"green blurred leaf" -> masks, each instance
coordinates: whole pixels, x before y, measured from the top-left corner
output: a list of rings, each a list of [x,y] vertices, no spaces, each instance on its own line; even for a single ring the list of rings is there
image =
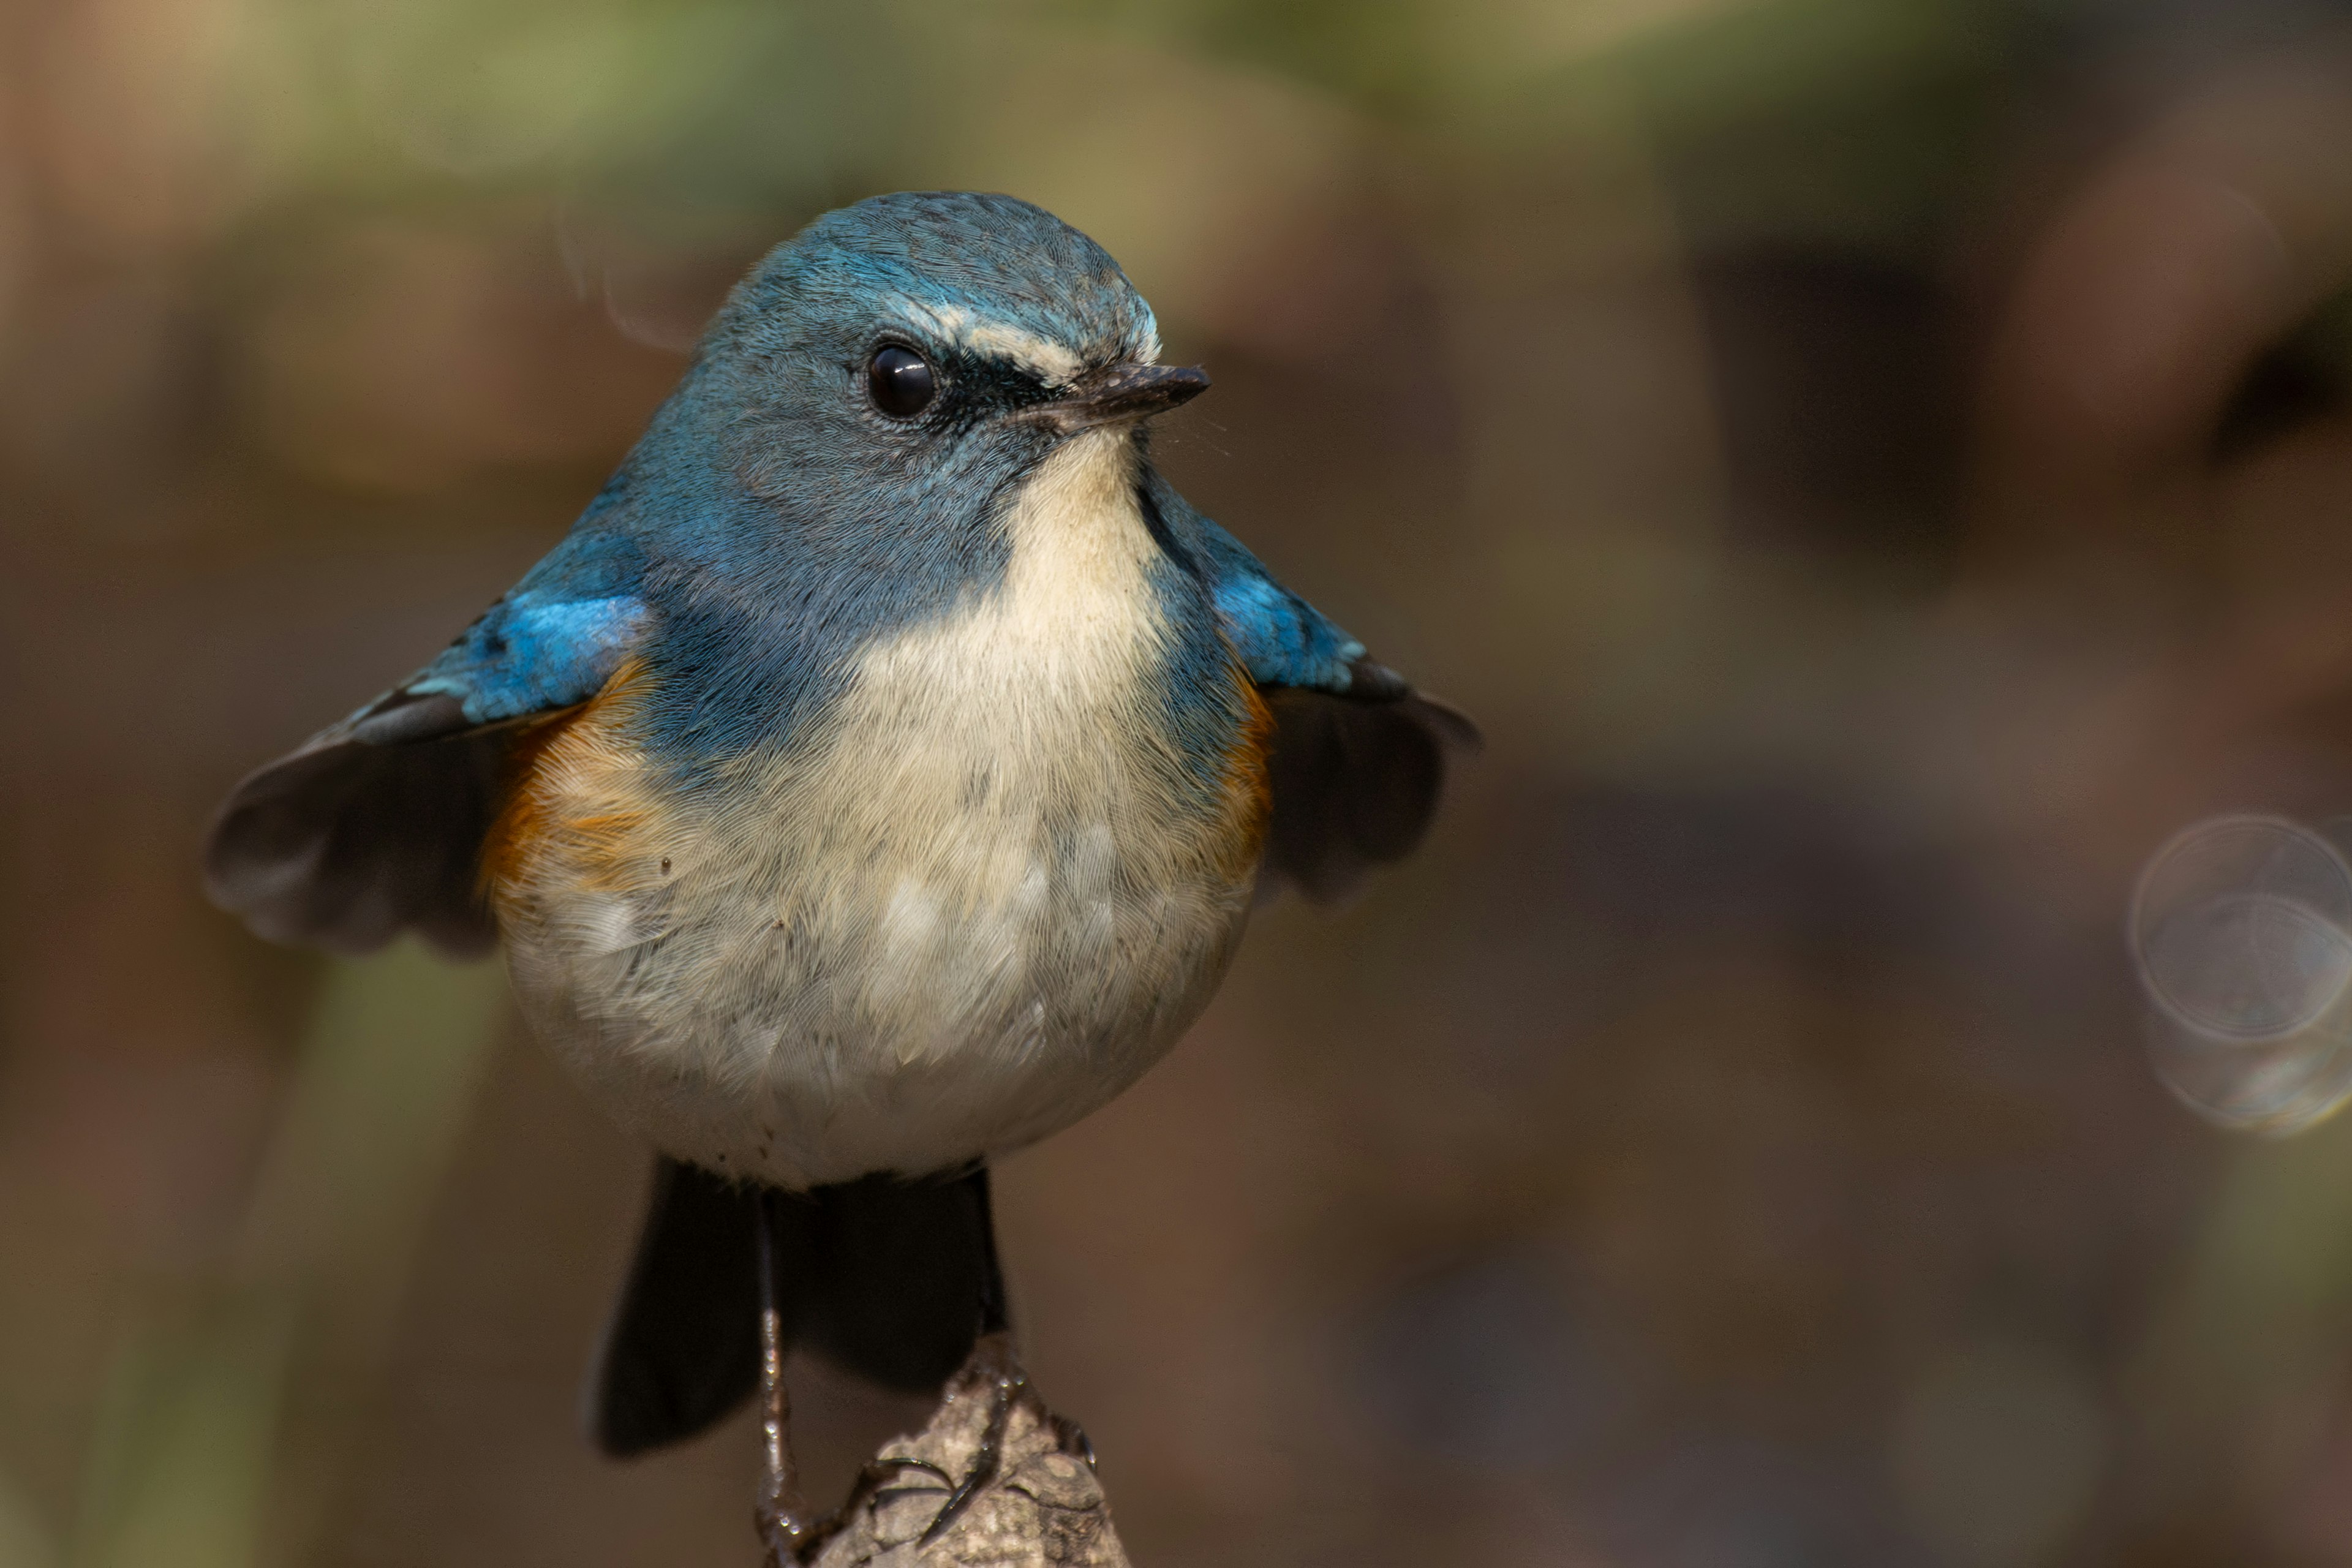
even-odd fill
[[[136,1311],[113,1363],[89,1461],[76,1568],[244,1568],[265,1556],[295,1559],[331,1494],[348,1452],[348,1413],[363,1408],[395,1319],[422,1233],[495,1037],[503,980],[495,967],[452,968],[409,942],[373,961],[333,965],[264,1163],[230,1279],[154,1294]],[[291,1384],[339,1389],[326,1414],[289,1413],[284,1395]]]
[[[0,1568],[56,1568],[60,1559],[48,1533],[29,1502],[5,1476],[0,1476]]]
[[[159,1310],[131,1330],[115,1360],[91,1455],[82,1530],[73,1559],[79,1568],[247,1568],[259,1555],[279,1393],[284,1384],[289,1314],[281,1299],[226,1300],[179,1318]]]

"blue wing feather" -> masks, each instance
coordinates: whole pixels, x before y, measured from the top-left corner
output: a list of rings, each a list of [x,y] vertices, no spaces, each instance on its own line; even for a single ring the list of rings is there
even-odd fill
[[[410,680],[353,716],[358,722],[389,704],[438,696],[453,700],[464,726],[481,726],[569,707],[593,696],[642,638],[650,614],[636,591],[643,571],[643,553],[628,536],[593,527],[594,509],[586,520],[506,595]]]
[[[1195,510],[1154,472],[1149,495],[1164,525],[1200,567],[1220,624],[1254,680],[1265,687],[1293,687],[1345,694],[1354,689],[1365,646],[1276,579],[1258,558],[1228,531]]]
[[[359,952],[412,928],[452,952],[481,952],[492,941],[493,926],[476,892],[478,848],[499,802],[513,720],[567,708],[592,697],[644,637],[651,616],[638,594],[644,557],[633,540],[593,522],[594,508],[565,541],[417,675],[240,784],[225,806],[206,848],[206,880],[213,898],[266,935]]]
[[[638,639],[647,615],[646,605],[632,594],[570,601],[520,590],[506,596],[402,689],[415,696],[446,695],[457,700],[467,722],[478,726],[563,708],[586,700],[602,687]]]

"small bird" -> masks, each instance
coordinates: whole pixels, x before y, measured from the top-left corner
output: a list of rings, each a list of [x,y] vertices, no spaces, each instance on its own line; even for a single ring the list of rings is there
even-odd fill
[[[1154,314],[1103,248],[1040,208],[1004,195],[927,192],[878,196],[823,216],[759,262],[732,292],[646,434],[556,548],[419,672],[237,785],[211,832],[207,890],[263,937],[356,953],[410,931],[458,956],[502,946],[521,1011],[597,1104],[659,1151],[651,1211],[586,1395],[594,1441],[617,1457],[691,1436],[760,1392],[767,1421],[760,1526],[773,1563],[800,1562],[823,1535],[797,1493],[780,1367],[797,1343],[890,1388],[936,1388],[986,1340],[999,1356],[994,1421],[1027,1389],[1014,1359],[986,1190],[987,1163],[1079,1120],[1136,1081],[1206,1005],[1262,888],[1330,900],[1420,841],[1451,757],[1477,743],[1468,720],[1413,690],[1176,493],[1149,461],[1148,422],[1210,386],[1202,370],[1163,365]],[[935,1537],[991,1477],[987,1447],[966,1476],[941,1479]]]

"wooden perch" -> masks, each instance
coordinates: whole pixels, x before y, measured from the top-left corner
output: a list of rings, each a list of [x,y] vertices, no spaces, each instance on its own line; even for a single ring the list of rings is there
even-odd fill
[[[948,1385],[942,1403],[923,1431],[886,1443],[812,1562],[816,1568],[1130,1568],[1110,1521],[1108,1505],[1081,1438],[1022,1383],[1007,1411],[996,1473],[935,1542],[921,1541],[951,1491],[952,1480],[970,1473],[983,1445],[995,1403],[992,1396],[1009,1364],[1003,1341],[985,1338]]]

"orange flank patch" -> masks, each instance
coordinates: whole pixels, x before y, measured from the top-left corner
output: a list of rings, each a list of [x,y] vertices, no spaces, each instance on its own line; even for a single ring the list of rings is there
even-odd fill
[[[505,917],[511,904],[530,898],[531,884],[553,873],[575,888],[617,892],[639,879],[633,862],[656,812],[641,794],[642,776],[637,757],[623,739],[641,692],[645,671],[639,660],[625,661],[593,699],[530,726],[510,752],[501,805],[484,841],[479,884]]]
[[[1234,831],[1226,872],[1237,880],[1254,871],[1259,860],[1271,810],[1271,793],[1267,760],[1274,727],[1274,718],[1253,679],[1236,665],[1234,675],[1249,713],[1245,724],[1228,752],[1223,773],[1228,820]]]

